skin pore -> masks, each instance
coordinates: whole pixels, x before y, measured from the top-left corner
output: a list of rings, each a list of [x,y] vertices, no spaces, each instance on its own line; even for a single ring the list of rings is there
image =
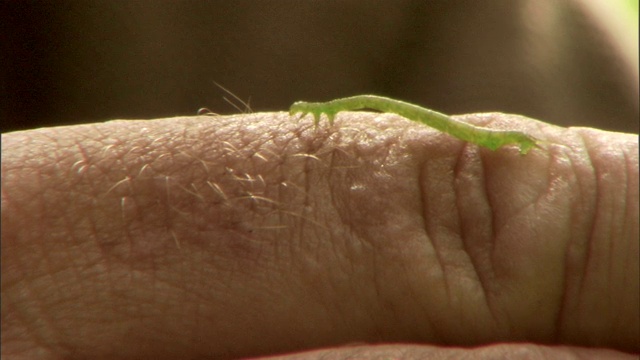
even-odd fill
[[[638,326],[638,136],[576,128],[560,128],[514,115],[494,114],[468,115],[456,118],[487,128],[518,130],[555,144],[522,157],[515,147],[493,152],[459,140],[394,115],[340,112],[332,127],[278,113],[112,122],[2,134],[2,357],[46,359],[191,358],[228,358],[266,355],[315,349],[334,352],[378,351],[389,356],[457,351],[478,357],[522,351],[549,355],[568,354],[625,356],[622,352],[640,352]],[[318,352],[298,355],[319,358]],[[387,347],[364,346],[393,343]]]

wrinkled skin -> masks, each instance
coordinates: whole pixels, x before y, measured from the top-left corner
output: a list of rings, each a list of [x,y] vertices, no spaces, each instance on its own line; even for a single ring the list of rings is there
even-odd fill
[[[123,121],[2,134],[2,356],[13,359],[224,358],[267,355],[316,349],[324,350],[297,354],[296,358],[365,356],[465,356],[481,358],[528,353],[535,358],[625,356],[639,351],[638,136],[580,128],[559,128],[517,116],[499,114],[469,115],[458,118],[481,126],[524,131],[546,142],[523,157],[515,147],[490,152],[397,116],[367,113],[341,113],[331,128],[323,121],[316,129],[309,118],[295,122],[285,113],[259,113],[250,115]]]

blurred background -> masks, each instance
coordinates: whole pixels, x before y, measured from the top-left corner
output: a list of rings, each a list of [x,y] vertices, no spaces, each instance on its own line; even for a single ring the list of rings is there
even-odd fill
[[[296,100],[319,101],[359,94],[375,94],[393,97],[451,114],[493,111],[516,113],[565,126],[591,126],[611,130],[637,133],[639,125],[637,0],[433,0],[330,0],[316,1],[282,0],[254,1],[139,0],[17,1],[0,0],[0,119],[2,132],[46,126],[84,123],[117,119],[133,119],[193,115],[203,106],[220,115],[239,112],[222,98],[230,96],[214,83],[219,83],[250,104],[253,111],[285,110]]]

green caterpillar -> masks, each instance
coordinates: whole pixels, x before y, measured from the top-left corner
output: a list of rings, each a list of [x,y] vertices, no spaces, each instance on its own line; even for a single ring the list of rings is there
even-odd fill
[[[520,153],[524,155],[532,148],[538,146],[538,140],[522,132],[493,130],[479,127],[456,120],[444,114],[394,99],[372,95],[359,95],[326,102],[315,103],[298,101],[290,107],[290,116],[300,112],[304,116],[309,113],[313,114],[315,125],[319,123],[321,113],[326,114],[331,125],[336,114],[341,111],[347,111],[367,108],[382,112],[393,113],[421,123],[446,133],[459,139],[468,142],[494,150],[506,145],[515,145],[519,146]]]

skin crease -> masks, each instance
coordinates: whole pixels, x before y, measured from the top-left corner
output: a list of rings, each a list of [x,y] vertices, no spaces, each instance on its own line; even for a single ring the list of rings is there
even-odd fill
[[[513,115],[479,114],[456,117],[479,126],[523,131],[549,143],[522,157],[515,146],[490,152],[394,115],[340,112],[331,128],[325,122],[315,129],[310,116],[297,122],[283,113],[112,122],[2,134],[2,357],[17,359],[233,358],[324,349],[319,352],[298,353],[297,358],[342,358],[358,353],[391,357],[464,354],[470,358],[533,354],[539,358],[620,357],[639,352],[638,136],[581,128],[561,128]],[[385,343],[414,345],[372,346]]]

